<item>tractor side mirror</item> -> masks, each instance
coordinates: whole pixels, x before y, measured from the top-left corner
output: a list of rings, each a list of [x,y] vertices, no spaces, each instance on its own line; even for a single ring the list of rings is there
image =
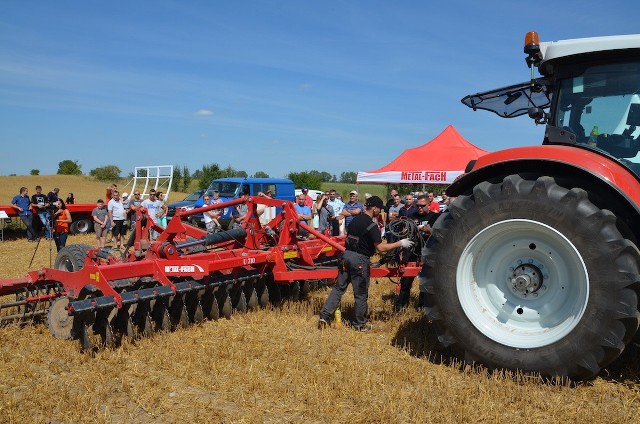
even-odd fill
[[[528,114],[530,118],[534,120],[536,124],[546,124],[547,122],[547,116],[542,108],[536,107],[530,107],[528,110]]]

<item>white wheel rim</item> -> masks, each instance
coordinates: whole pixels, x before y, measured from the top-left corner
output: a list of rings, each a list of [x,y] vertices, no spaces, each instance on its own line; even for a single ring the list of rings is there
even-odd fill
[[[540,222],[521,219],[500,221],[484,229],[473,238],[464,249],[457,267],[456,278],[457,293],[464,312],[473,325],[487,337],[501,344],[517,348],[533,348],[545,346],[560,340],[572,331],[580,321],[586,308],[589,292],[589,279],[587,269],[578,250],[563,234]]]

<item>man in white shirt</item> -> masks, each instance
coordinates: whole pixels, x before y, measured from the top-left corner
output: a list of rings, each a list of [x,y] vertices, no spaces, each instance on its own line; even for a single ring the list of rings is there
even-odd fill
[[[118,190],[112,190],[112,199],[108,201],[107,207],[109,218],[113,224],[112,231],[112,235],[115,236],[116,242],[116,248],[121,249],[123,242],[123,237],[126,233],[126,228],[124,224],[126,217],[124,204],[121,201]]]

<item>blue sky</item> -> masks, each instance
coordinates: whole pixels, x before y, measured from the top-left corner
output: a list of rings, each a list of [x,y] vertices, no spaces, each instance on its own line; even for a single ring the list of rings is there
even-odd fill
[[[253,173],[261,170],[274,177],[311,169],[336,173],[377,169],[391,161],[405,149],[421,145],[452,124],[469,141],[486,150],[540,143],[543,130],[526,117],[503,120],[487,112],[472,112],[459,102],[465,95],[526,80],[529,75],[522,50],[525,32],[537,29],[543,41],[637,32],[638,25],[634,1],[581,2],[455,1],[213,1],[3,1],[0,22],[0,174],[27,175],[34,167],[42,174],[55,174],[60,160],[78,160],[83,172],[114,163],[127,175],[136,166],[174,164],[195,170],[206,164],[216,163]]]

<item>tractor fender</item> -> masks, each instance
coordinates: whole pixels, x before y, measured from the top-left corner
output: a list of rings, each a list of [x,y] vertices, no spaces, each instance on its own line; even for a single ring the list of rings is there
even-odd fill
[[[582,148],[577,145],[568,146],[560,145],[541,145],[508,149],[488,154],[481,157],[473,164],[473,168],[447,188],[448,195],[453,197],[463,194],[470,194],[475,186],[483,181],[498,182],[508,175],[515,174],[534,179],[541,176],[551,176],[563,186],[582,188],[587,192],[591,201],[600,208],[609,210],[614,213],[622,225],[620,230],[626,237],[635,241],[640,240],[640,179],[633,171],[611,156],[588,148]]]

